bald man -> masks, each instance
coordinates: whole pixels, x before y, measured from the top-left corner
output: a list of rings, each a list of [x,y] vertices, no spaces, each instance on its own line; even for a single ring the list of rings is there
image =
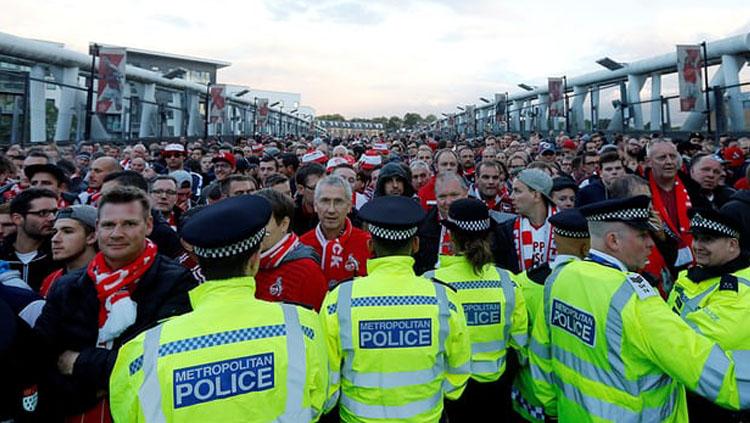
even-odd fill
[[[104,156],[93,161],[88,177],[88,186],[86,190],[79,195],[78,199],[80,204],[97,206],[96,205],[100,196],[100,192],[103,181],[106,176],[112,173],[122,171],[122,168],[120,164],[114,157]]]

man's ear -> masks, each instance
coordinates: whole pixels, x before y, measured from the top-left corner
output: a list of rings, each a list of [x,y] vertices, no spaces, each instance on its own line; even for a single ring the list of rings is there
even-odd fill
[[[23,224],[24,218],[22,214],[18,213],[12,213],[11,215],[11,219],[16,226],[20,226]]]
[[[373,256],[374,254],[374,247],[373,243],[372,238],[368,238],[366,244],[370,256]]]
[[[420,246],[419,237],[415,236],[412,240],[412,255],[417,253],[419,250]]]
[[[87,246],[95,246],[97,242],[97,235],[96,231],[91,231],[86,237],[86,242]]]

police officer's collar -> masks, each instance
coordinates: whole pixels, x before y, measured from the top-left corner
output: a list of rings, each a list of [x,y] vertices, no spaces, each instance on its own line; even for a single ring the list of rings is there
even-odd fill
[[[696,266],[689,269],[687,275],[690,280],[695,283],[699,283],[711,279],[719,277],[723,275],[733,273],[746,268],[750,267],[750,253],[746,253],[742,252],[738,257],[731,261],[719,266],[708,267]]]
[[[249,276],[243,276],[226,279],[207,281],[190,290],[188,293],[191,305],[194,310],[203,303],[218,299],[220,302],[222,297],[215,295],[219,292],[225,293],[233,288],[240,288],[244,296],[249,294],[249,298],[255,298],[256,283],[253,277]]]
[[[563,254],[559,254],[549,263],[549,267],[553,270],[562,265],[572,261],[580,260],[578,256],[572,255]]]
[[[600,251],[592,248],[590,249],[586,260],[595,262],[602,265],[614,268],[623,272],[628,272],[627,266],[620,260],[610,255]]]

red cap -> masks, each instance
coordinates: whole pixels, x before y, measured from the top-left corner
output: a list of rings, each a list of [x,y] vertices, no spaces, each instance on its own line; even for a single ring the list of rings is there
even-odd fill
[[[328,162],[328,158],[322,151],[318,150],[313,151],[306,154],[302,157],[302,163],[308,163],[313,162],[318,163],[325,166]]]
[[[562,142],[561,148],[566,149],[574,150],[577,149],[577,145],[576,142],[570,139],[567,139]]]
[[[743,165],[745,161],[744,151],[740,147],[736,146],[732,146],[724,149],[723,154],[723,158],[728,161],[729,165],[732,167],[739,167]]]
[[[229,163],[232,168],[236,168],[236,160],[233,154],[226,152],[224,152],[219,154],[212,159],[212,163],[215,163],[219,161],[223,161]]]

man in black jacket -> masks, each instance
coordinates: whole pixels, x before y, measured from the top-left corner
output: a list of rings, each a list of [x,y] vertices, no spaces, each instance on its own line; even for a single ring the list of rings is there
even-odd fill
[[[105,191],[99,203],[97,230],[97,239],[100,251],[86,268],[67,274],[54,284],[47,298],[47,303],[35,326],[41,350],[48,354],[42,365],[47,367],[47,372],[40,385],[40,404],[47,418],[70,416],[97,409],[97,415],[109,412],[102,402],[106,397],[109,377],[120,345],[163,319],[190,311],[188,292],[196,283],[189,271],[170,259],[157,253],[157,246],[146,238],[154,227],[147,195],[141,190],[131,187],[116,187]]]
[[[743,251],[750,253],[750,212],[750,191],[746,190],[736,191],[721,208],[721,212],[733,216],[741,222],[742,230],[740,238],[740,246]]]
[[[58,209],[56,194],[48,189],[32,188],[19,193],[12,201],[10,207],[11,218],[17,229],[16,234],[11,235],[4,240],[0,254],[0,259],[8,262],[11,269],[19,271],[24,282],[28,284],[33,290],[38,291],[44,278],[59,266],[52,259],[50,240],[52,235],[54,222]]]

